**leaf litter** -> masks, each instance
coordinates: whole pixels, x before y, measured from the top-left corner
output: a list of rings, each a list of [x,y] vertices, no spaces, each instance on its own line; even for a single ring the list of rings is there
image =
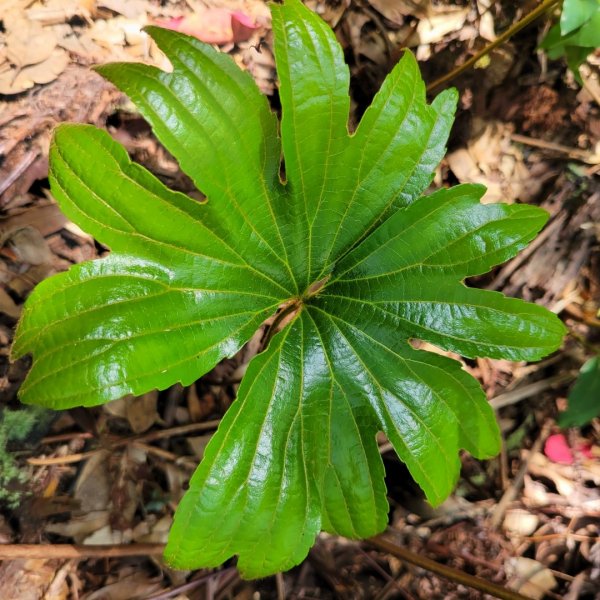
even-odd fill
[[[542,589],[548,597],[591,598],[600,565],[598,538],[598,456],[581,454],[576,448],[598,445],[598,425],[567,431],[566,442],[575,457],[572,465],[558,465],[541,452],[527,454],[543,427],[565,405],[569,386],[559,385],[500,409],[500,422],[506,437],[522,429],[521,443],[502,460],[485,465],[471,459],[463,461],[463,481],[455,496],[465,503],[433,512],[421,500],[390,488],[395,503],[393,527],[401,532],[406,546],[458,569],[485,574],[534,597]],[[481,178],[506,199],[544,202],[559,226],[526,258],[530,271],[516,264],[495,282],[509,294],[539,297],[562,314],[577,337],[570,340],[556,362],[531,368],[492,361],[464,365],[497,394],[546,380],[556,371],[578,370],[586,355],[577,339],[593,344],[600,286],[600,261],[594,248],[599,198],[597,187],[580,163],[509,140],[513,131],[543,140],[550,138],[542,120],[523,120],[527,97],[535,97],[536,82],[531,76],[544,77],[542,66],[515,63],[512,67],[522,74],[521,94],[503,94],[503,81],[484,93],[468,73],[458,81],[465,117],[482,119],[486,136],[483,142],[470,123],[454,133],[454,149],[466,148]],[[170,390],[159,394],[150,428],[129,421],[126,410],[119,416],[96,408],[89,419],[76,412],[61,416],[41,437],[33,438],[21,460],[30,474],[29,489],[46,500],[37,519],[29,499],[12,519],[33,524],[17,532],[9,524],[7,540],[24,542],[36,540],[41,533],[50,542],[83,540],[75,525],[65,537],[52,531],[52,525],[68,524],[99,511],[79,512],[65,500],[78,501],[71,488],[82,476],[78,466],[92,460],[28,468],[25,457],[67,458],[117,443],[97,492],[103,504],[98,513],[110,515],[114,507],[124,507],[122,522],[101,516],[88,529],[90,535],[100,531],[103,539],[164,541],[174,500],[180,494],[210,431],[186,434],[199,439],[190,446],[184,436],[167,434],[181,427],[199,427],[222,414],[232,398],[248,356],[227,361],[189,390]],[[308,562],[282,579],[288,596],[400,597],[433,597],[466,592],[438,576],[413,571],[403,562],[362,545],[324,536]],[[51,560],[20,567],[20,575],[15,580],[15,563],[5,561],[0,567],[0,581],[26,596],[24,589],[39,590],[42,581],[74,597],[113,592],[115,598],[145,597],[155,590],[175,589],[205,575],[167,573],[157,581],[154,559],[110,559],[114,575],[108,577],[98,561],[70,562],[67,572]],[[399,44],[424,19],[422,2],[414,11],[389,17],[373,3],[360,21],[348,19],[365,8],[345,2],[314,2],[316,9],[334,18],[350,59],[355,88],[354,107],[359,113],[392,60],[386,39]],[[48,225],[34,217],[37,207],[48,201],[38,183],[44,174],[27,179],[33,164],[24,160],[23,144],[15,144],[9,169],[25,167],[1,198],[5,219],[19,227],[31,225],[48,241],[54,270],[64,270],[69,264],[100,255],[104,251],[76,230],[53,218]],[[69,53],[70,60],[123,60],[123,54],[162,61],[142,44],[130,44],[123,33],[114,46],[79,34],[92,28],[84,12],[46,12],[44,28],[68,24],[57,47]],[[553,134],[551,141],[588,152],[598,143],[598,108],[593,99],[575,90],[559,64],[545,78],[568,99],[567,118]],[[481,13],[493,16],[496,34],[515,16],[507,2],[486,13],[478,2],[478,11],[469,11],[462,26],[419,47],[432,74],[445,73],[469,44],[457,44],[463,32],[477,30],[487,40]],[[2,288],[17,307],[34,284],[16,285],[35,266],[35,250],[19,254],[7,244],[2,251]],[[16,99],[4,99],[0,113],[2,130],[16,140],[40,136],[40,113]],[[115,133],[125,132],[138,159],[152,164],[163,151],[133,114],[121,110],[109,123]],[[92,24],[119,18],[138,19],[175,18],[192,12],[186,3],[167,3],[163,16],[155,3],[142,2],[127,16],[100,2],[87,7]],[[7,405],[16,407],[15,393],[27,365],[8,365],[7,352],[15,317],[5,312],[0,328],[4,368],[0,390]],[[233,590],[240,596],[257,591],[264,597],[282,597],[276,580],[249,584],[216,571],[194,589]],[[504,488],[509,490],[520,466],[527,465],[522,485],[505,516],[502,532],[490,531],[487,520]],[[82,119],[105,124],[116,96],[101,93],[92,100],[76,99]],[[261,40],[252,38],[231,50],[240,64],[248,64],[247,57],[269,57],[268,45],[260,54],[253,46]],[[447,160],[438,171],[437,183],[461,177]],[[265,90],[273,93],[274,69],[268,61],[262,74]],[[388,477],[403,479],[401,465],[387,457]],[[523,587],[539,573],[549,570],[555,580],[534,581],[535,589]],[[58,91],[72,88],[73,78],[64,78],[71,64],[58,77]],[[143,442],[143,435],[164,431],[165,437]],[[0,56],[15,76],[16,64],[8,61],[2,46]],[[571,231],[576,233],[581,253],[573,252]],[[506,134],[507,110],[517,115]],[[37,3],[28,10],[48,8],[61,4]],[[536,27],[522,39],[532,46]],[[172,170],[162,175],[171,183],[177,177]],[[113,587],[121,579],[134,582],[131,586]],[[68,440],[53,443],[52,436],[70,436]],[[63,47],[82,40],[77,51]],[[498,544],[480,547],[480,538]],[[366,50],[365,40],[381,39]],[[349,36],[348,23],[355,23],[356,31]],[[182,593],[184,597],[201,597],[193,591]],[[515,526],[515,511],[524,512]],[[41,139],[39,157],[47,152]],[[180,188],[186,190],[186,179],[179,179]],[[513,75],[510,89],[519,88]],[[38,94],[45,87],[34,81]],[[144,141],[144,151],[135,148]]]

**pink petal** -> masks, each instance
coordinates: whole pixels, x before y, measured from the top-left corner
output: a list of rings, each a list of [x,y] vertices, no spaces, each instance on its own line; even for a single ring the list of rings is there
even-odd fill
[[[571,448],[570,448],[564,435],[560,433],[554,434],[548,437],[545,444],[544,451],[545,455],[552,461],[557,463],[571,465],[574,461],[574,457]]]

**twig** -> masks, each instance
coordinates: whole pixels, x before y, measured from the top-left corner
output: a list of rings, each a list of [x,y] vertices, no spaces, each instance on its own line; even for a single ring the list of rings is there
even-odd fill
[[[431,91],[453,79],[468,69],[494,49],[505,42],[517,33],[542,15],[552,7],[558,4],[562,0],[545,0],[540,5],[514,24],[504,32],[498,36],[498,38],[486,46],[461,65],[457,66],[445,75],[435,80],[427,86],[427,93]]]
[[[100,449],[64,456],[48,457],[35,457],[26,459],[28,463],[35,466],[44,466],[68,464],[79,462],[87,459],[97,454],[103,450]]]
[[[523,484],[524,478],[528,470],[531,458],[541,450],[543,444],[551,429],[551,422],[547,421],[544,425],[538,437],[526,457],[523,461],[512,483],[504,493],[500,501],[497,505],[492,515],[490,524],[493,529],[497,529],[502,521],[506,510],[516,497],[517,494]]]
[[[165,544],[139,543],[110,545],[53,544],[0,544],[0,560],[29,559],[76,559],[99,558],[109,558],[158,555],[163,553]]]
[[[88,432],[74,432],[70,433],[60,434],[49,436],[42,438],[41,443],[44,444],[58,443],[62,442],[71,441],[77,439],[89,439],[94,437],[92,433]]]
[[[492,583],[481,578],[470,575],[464,572],[442,564],[419,554],[414,553],[398,544],[392,540],[389,532],[379,535],[369,539],[368,543],[378,549],[391,554],[407,562],[446,578],[454,582],[493,596],[502,600],[529,600],[524,596]]]
[[[558,375],[529,384],[499,395],[490,400],[490,405],[497,410],[503,407],[514,404],[538,394],[547,389],[572,381],[577,375],[574,373],[563,373]]]
[[[518,134],[511,134],[512,141],[534,147],[560,154],[564,154],[567,158],[580,161],[592,165],[600,164],[600,156],[575,148],[573,148],[552,142],[537,139]]]
[[[149,442],[185,434],[196,432],[209,430],[217,428],[220,422],[220,419],[213,420],[197,423],[193,423],[155,431],[132,438],[127,438],[116,442],[112,445],[115,447],[126,445],[133,442]]]
[[[196,432],[216,429],[220,422],[219,419],[198,423],[194,423],[151,432],[147,434],[120,439],[110,443],[104,448],[100,448],[86,452],[64,456],[50,457],[35,457],[26,459],[28,463],[35,466],[45,466],[67,464],[78,462],[85,460],[104,450],[110,450],[131,444],[140,444],[170,437]],[[170,456],[162,455],[169,460],[175,460],[175,455]],[[152,449],[153,452],[158,453],[159,449]]]

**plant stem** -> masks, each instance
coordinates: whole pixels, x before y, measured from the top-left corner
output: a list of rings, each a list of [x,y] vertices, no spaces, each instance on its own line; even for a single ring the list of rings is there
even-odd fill
[[[490,43],[464,63],[456,67],[451,71],[445,75],[435,80],[426,87],[428,93],[453,79],[471,67],[484,56],[503,43],[539,17],[552,7],[558,4],[562,0],[544,0],[540,5],[522,18],[497,37],[497,39]]]
[[[411,551],[394,542],[388,533],[379,535],[369,539],[368,543],[377,549],[393,555],[405,561],[453,581],[479,591],[493,596],[502,600],[531,600],[526,597],[516,592],[511,591],[481,578],[470,575],[464,572],[439,563],[433,560]]]

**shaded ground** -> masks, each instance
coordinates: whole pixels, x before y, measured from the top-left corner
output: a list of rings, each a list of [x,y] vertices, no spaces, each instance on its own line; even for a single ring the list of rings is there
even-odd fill
[[[470,283],[540,303],[560,314],[572,333],[557,354],[535,365],[485,359],[466,361],[465,367],[480,380],[498,414],[506,446],[500,458],[483,463],[463,456],[463,475],[455,494],[436,511],[428,505],[383,438],[380,447],[386,465],[390,503],[390,538],[396,546],[450,568],[447,579],[373,546],[323,535],[303,565],[288,573],[259,582],[242,582],[231,564],[213,571],[175,572],[165,568],[158,556],[118,557],[123,543],[164,543],[175,508],[212,432],[232,400],[245,365],[258,349],[261,333],[233,359],[223,363],[192,386],[118,401],[102,408],[51,413],[20,408],[16,394],[29,365],[26,359],[10,365],[8,355],[13,329],[25,298],[37,282],[71,264],[102,255],[105,250],[60,214],[47,189],[47,152],[52,126],[63,121],[89,122],[108,129],[134,156],[170,186],[191,193],[192,186],[124,97],[87,67],[107,60],[143,60],[162,66],[162,57],[139,30],[144,24],[188,17],[187,29],[216,43],[250,71],[278,108],[267,10],[261,0],[203,2],[7,0],[0,7],[0,143],[0,409],[21,411],[18,422],[24,425],[29,414],[33,426],[9,445],[10,457],[0,463],[0,543],[47,543],[47,556],[0,563],[0,594],[3,599],[285,598],[481,598],[484,594],[456,581],[458,572],[475,575],[535,598],[597,598],[600,585],[600,421],[560,434],[554,422],[580,365],[600,347],[600,262],[599,109],[598,58],[593,56],[584,70],[585,88],[578,86],[561,61],[550,62],[535,49],[549,22],[545,17],[490,54],[489,61],[453,80],[462,95],[448,154],[436,175],[435,186],[471,181],[488,185],[487,201],[528,202],[546,207],[552,218],[541,236],[514,261]],[[357,121],[385,76],[407,45],[416,52],[428,83],[453,69],[536,5],[484,1],[434,4],[409,0],[309,0],[309,4],[334,26],[352,70],[353,122]],[[113,544],[113,556],[82,560],[53,557],[52,543]],[[241,10],[250,20],[234,23],[205,8]],[[565,444],[568,464],[558,464],[552,444]]]

